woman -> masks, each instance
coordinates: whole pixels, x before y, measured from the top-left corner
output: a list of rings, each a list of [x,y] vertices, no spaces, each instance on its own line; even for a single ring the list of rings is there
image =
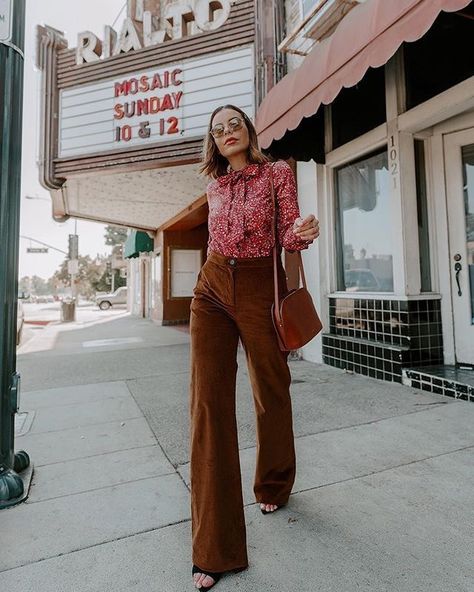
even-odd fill
[[[300,219],[294,175],[288,164],[282,159],[273,163],[259,150],[255,128],[246,114],[234,105],[223,105],[211,114],[201,170],[214,179],[207,185],[209,238],[206,261],[199,273],[192,300],[190,321],[191,353],[190,409],[191,429],[190,463],[193,564],[192,570],[195,586],[203,590],[209,590],[227,570],[237,572],[248,567],[245,525],[235,410],[235,397],[238,341],[240,337],[246,356],[257,418],[257,452],[254,493],[263,513],[271,512],[287,503],[295,478],[295,458],[290,391],[291,378],[287,362],[288,352],[280,351],[271,316],[271,307],[274,298],[272,220],[273,205],[269,175],[273,174],[277,211],[278,244],[290,251],[306,249],[319,234],[319,222],[313,214]],[[287,291],[285,271],[278,256],[279,289],[282,295]]]

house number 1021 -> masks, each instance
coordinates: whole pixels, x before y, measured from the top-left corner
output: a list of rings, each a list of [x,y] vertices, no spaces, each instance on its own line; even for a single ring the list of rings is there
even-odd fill
[[[390,172],[393,182],[393,188],[397,188],[398,182],[399,167],[398,152],[398,148],[395,144],[395,139],[394,135],[390,135],[389,155],[388,153],[389,161],[389,166]]]

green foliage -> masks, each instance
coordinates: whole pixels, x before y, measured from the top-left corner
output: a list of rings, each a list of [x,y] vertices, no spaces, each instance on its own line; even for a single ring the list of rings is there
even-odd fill
[[[91,299],[95,297],[96,292],[108,292],[112,290],[112,279],[111,272],[107,270],[107,264],[112,262],[112,257],[99,255],[93,259],[88,255],[84,256],[79,255],[78,262],[78,273],[75,278],[77,293],[85,298]],[[47,280],[37,276],[30,277],[26,276],[21,278],[18,283],[18,290],[37,295],[54,295],[63,292],[64,288],[71,288],[71,277],[68,272],[68,260],[66,256],[52,277]],[[120,271],[114,268],[114,290],[127,284],[126,278],[120,277]],[[120,259],[120,247],[114,244],[113,250],[116,254],[116,258]],[[110,233],[111,240],[117,239],[121,234]],[[114,229],[110,225],[106,228]]]
[[[128,235],[128,229],[123,227],[118,227],[110,225],[105,226],[105,234],[104,236],[106,245],[117,245],[125,243]]]

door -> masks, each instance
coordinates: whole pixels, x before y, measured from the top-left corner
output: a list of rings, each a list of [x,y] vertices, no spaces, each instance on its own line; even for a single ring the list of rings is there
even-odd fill
[[[456,363],[474,364],[474,128],[444,135],[444,150],[445,160],[450,264]]]

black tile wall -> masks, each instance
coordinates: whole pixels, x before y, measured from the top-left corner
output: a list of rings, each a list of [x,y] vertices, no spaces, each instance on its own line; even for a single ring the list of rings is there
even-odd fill
[[[450,376],[451,372],[446,373],[445,377],[438,377],[431,372],[437,372],[437,370],[424,371],[417,368],[407,368],[403,370],[403,382],[407,385],[434,393],[441,394],[455,398],[459,398],[468,401],[474,402],[474,381],[472,379],[465,379],[464,383],[461,376],[458,380],[453,380],[452,376]]]
[[[382,300],[362,298],[330,298],[329,310],[330,314],[329,333],[322,334],[323,358],[325,363],[369,376],[402,383],[402,367],[431,364],[443,364],[443,349],[440,304],[439,299],[423,300]]]

